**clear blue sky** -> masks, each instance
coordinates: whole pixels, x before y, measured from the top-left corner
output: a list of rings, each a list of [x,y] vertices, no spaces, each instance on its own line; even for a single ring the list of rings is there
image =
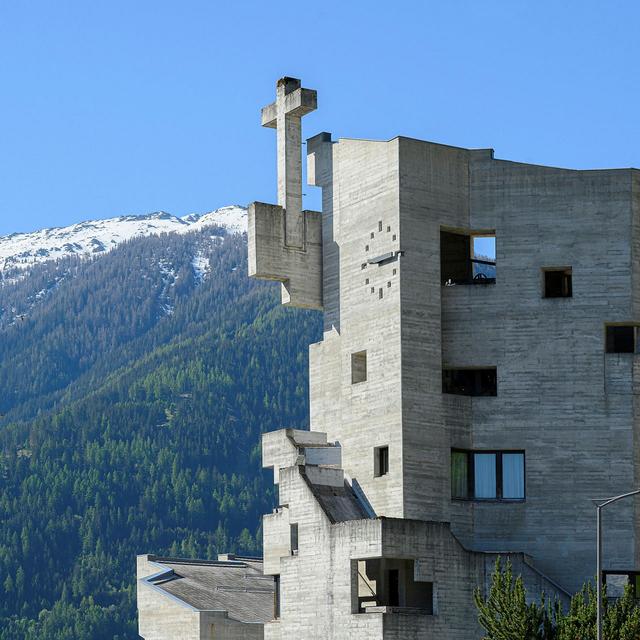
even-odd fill
[[[215,0],[0,0],[0,234],[71,223],[89,218],[163,210],[179,215],[210,210],[224,204],[275,200],[275,139],[273,131],[259,127],[259,108],[273,99],[275,80],[284,74],[301,77],[305,86],[319,90],[319,110],[305,118],[305,137],[326,129],[337,136],[387,139],[402,134],[464,147],[495,147],[497,157],[566,167],[640,167],[640,3],[636,0],[431,0],[415,1],[333,0],[318,2]]]

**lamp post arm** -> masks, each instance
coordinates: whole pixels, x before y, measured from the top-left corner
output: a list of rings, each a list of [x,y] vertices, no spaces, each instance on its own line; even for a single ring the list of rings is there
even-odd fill
[[[640,494],[640,488],[620,495],[604,499],[596,505],[597,521],[597,583],[596,587],[597,595],[597,640],[602,640],[603,615],[602,604],[602,531],[601,512],[603,508],[609,505],[625,498]]]
[[[623,499],[631,496],[640,494],[640,489],[636,489],[636,490],[623,494],[605,499],[605,500],[596,506],[600,509],[603,508],[613,503]]]

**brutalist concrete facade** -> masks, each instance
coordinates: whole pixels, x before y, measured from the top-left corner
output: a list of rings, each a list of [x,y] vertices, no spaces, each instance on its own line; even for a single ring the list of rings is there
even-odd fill
[[[265,520],[265,572],[277,577],[280,587],[280,616],[265,627],[265,638],[479,638],[470,596],[474,586],[486,587],[487,558],[513,553],[532,594],[542,589],[564,598],[595,574],[595,513],[592,500],[638,487],[638,366],[635,341],[640,314],[640,172],[634,169],[578,171],[496,160],[491,149],[471,150],[405,138],[385,142],[343,139],[334,142],[326,132],[308,140],[308,181],[322,188],[322,213],[302,211],[301,198],[286,198],[287,187],[297,195],[300,173],[291,159],[299,150],[300,117],[316,106],[316,95],[289,77],[278,82],[278,101],[263,110],[263,125],[278,127],[279,205],[253,204],[249,216],[249,274],[282,281],[284,304],[324,310],[324,340],[310,348],[311,439],[290,432],[265,438],[265,465],[274,468],[282,506]],[[452,457],[458,451],[472,461],[476,454],[519,452],[524,469],[522,494],[515,499],[452,495]],[[605,514],[605,568],[630,570],[639,565],[639,512],[631,501]],[[495,274],[469,279],[445,278],[447,268],[458,274],[453,247],[482,236],[495,236]],[[468,382],[452,387],[443,382],[449,373],[470,381],[471,372],[491,372],[496,383],[477,395],[468,394]],[[389,594],[385,579],[422,595],[424,606],[382,602]],[[546,272],[561,273],[563,291],[552,293]],[[622,326],[622,349],[607,326]],[[362,588],[372,591],[368,606],[357,601]],[[335,501],[327,504],[327,487],[335,487]],[[390,579],[383,566],[396,567]]]

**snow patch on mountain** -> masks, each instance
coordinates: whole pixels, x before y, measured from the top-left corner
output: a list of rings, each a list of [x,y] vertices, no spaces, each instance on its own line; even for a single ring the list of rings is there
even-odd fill
[[[210,263],[209,258],[202,253],[203,252],[198,252],[193,258],[191,263],[196,281],[200,282],[204,280],[208,274],[210,267]]]
[[[135,237],[155,235],[163,233],[187,233],[193,231],[198,231],[210,226],[222,227],[229,233],[244,233],[247,228],[247,209],[239,206],[228,206],[203,214],[191,214],[180,218],[165,212],[160,212],[144,215],[132,215],[102,220],[91,220],[65,227],[51,228],[29,233],[15,233],[5,236],[0,236],[0,271],[28,269],[35,264],[51,260],[56,260],[73,255],[81,257],[99,256],[106,253],[120,244]]]

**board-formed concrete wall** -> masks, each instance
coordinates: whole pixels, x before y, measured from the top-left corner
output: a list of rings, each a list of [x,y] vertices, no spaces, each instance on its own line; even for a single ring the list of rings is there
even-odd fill
[[[365,497],[378,520],[330,523],[299,473],[305,462],[285,447],[284,459],[268,451],[282,443],[278,436],[264,441],[280,488],[281,507],[265,521],[265,552],[270,572],[281,568],[283,618],[266,626],[268,638],[378,637],[407,639],[429,631],[444,639],[475,637],[470,591],[479,581],[486,586],[495,553],[509,553],[533,595],[546,586],[565,597],[593,576],[595,565],[594,499],[628,491],[640,483],[640,358],[635,354],[605,354],[605,323],[640,323],[640,172],[633,170],[578,171],[496,160],[491,149],[470,150],[400,137],[386,142],[346,139],[335,142],[324,132],[307,141],[309,183],[322,188],[322,268],[313,265],[304,284],[304,263],[292,264],[290,276],[312,289],[324,312],[324,340],[310,347],[310,420],[312,432],[321,432],[340,448],[342,468]],[[382,535],[391,554],[420,554],[437,574],[439,615],[412,618],[372,612],[355,616],[349,607],[346,568],[357,553],[379,553]],[[526,499],[519,501],[452,500],[451,494],[451,451],[455,450],[524,450]],[[495,284],[442,286],[440,233],[495,234],[497,266]],[[629,500],[605,512],[605,568],[632,569],[640,564],[640,506]],[[443,393],[443,368],[496,367],[497,395],[473,397]],[[573,296],[553,299],[543,297],[543,269],[572,268]],[[282,230],[249,230],[252,265],[258,252],[281,261]],[[286,556],[286,529],[292,522],[300,525],[300,554]],[[388,447],[388,473],[378,474],[377,450]],[[312,306],[301,295],[300,306]]]
[[[454,536],[447,523],[390,518],[372,518],[333,522],[315,497],[314,488],[341,485],[343,473],[338,469],[297,465],[279,469],[279,501],[282,506],[264,518],[264,550],[277,549],[278,558],[272,558],[265,569],[279,576],[281,589],[280,618],[265,625],[265,639],[298,638],[333,640],[373,640],[391,638],[399,640],[430,637],[451,640],[476,640],[482,635],[473,601],[474,588],[488,590],[496,555],[467,551]],[[433,584],[432,614],[401,607],[383,607],[358,614],[357,595],[359,580],[356,562],[382,558],[387,563],[401,560],[413,562],[415,582]],[[566,594],[533,568],[524,554],[503,554],[503,563],[510,560],[516,574],[522,574],[530,590],[530,599],[537,601],[542,591],[552,598],[557,595],[566,603]],[[286,548],[288,526],[297,524],[298,549]]]
[[[324,340],[310,348],[311,427],[342,443],[345,470],[359,482],[379,515],[448,521],[467,546],[486,551],[507,550],[528,552],[542,571],[573,591],[592,576],[595,559],[594,509],[591,499],[632,489],[638,481],[637,413],[635,407],[636,355],[604,353],[604,323],[640,321],[640,253],[638,172],[633,170],[575,171],[495,160],[491,150],[468,150],[403,138],[385,142],[343,140],[331,143],[326,133],[311,145],[315,171],[323,176],[324,299],[328,301]],[[526,457],[526,501],[519,503],[451,501],[450,448],[524,449]],[[492,231],[496,233],[497,279],[495,285],[442,287],[440,276],[440,229],[471,232]],[[637,534],[640,516],[632,501],[607,511],[605,522],[605,567],[632,568],[640,552]],[[498,397],[468,397],[442,394],[442,367],[496,366],[498,378]],[[547,299],[542,296],[542,268],[572,266],[573,298]],[[367,350],[367,382],[351,384],[351,353]],[[374,448],[389,445],[390,472],[382,478],[374,477]],[[392,252],[393,259],[372,265],[368,259]]]

